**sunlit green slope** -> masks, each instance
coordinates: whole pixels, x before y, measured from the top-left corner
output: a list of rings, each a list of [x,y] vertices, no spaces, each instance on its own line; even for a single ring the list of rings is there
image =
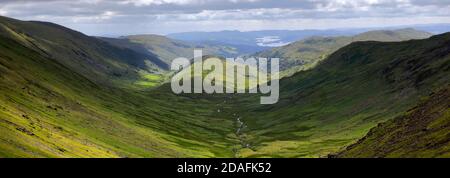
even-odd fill
[[[236,113],[247,127],[241,131],[246,146],[240,150],[240,155],[244,157],[312,157],[325,156],[329,153],[336,152],[347,145],[353,143],[366,134],[370,129],[379,123],[396,117],[405,113],[407,109],[415,105],[421,96],[427,95],[434,89],[450,83],[450,33],[423,40],[418,40],[403,42],[361,42],[353,43],[337,51],[322,63],[312,70],[301,72],[280,81],[281,100],[276,104],[264,106],[253,104],[259,102],[259,97],[241,98],[234,102]]]

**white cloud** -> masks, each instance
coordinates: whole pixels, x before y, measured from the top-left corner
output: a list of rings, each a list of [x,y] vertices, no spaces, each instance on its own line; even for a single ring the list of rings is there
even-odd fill
[[[0,9],[0,15],[5,16],[8,14],[8,11],[4,10],[5,9]]]
[[[402,25],[406,23],[410,24],[435,23],[450,23],[450,1],[446,0],[323,0],[193,0],[76,0],[69,1],[63,0],[23,0],[19,1],[11,0],[1,0],[0,15],[5,15],[19,19],[49,21],[61,24],[94,35],[112,33],[116,34],[149,33],[167,33],[183,31],[240,30],[281,29],[296,29],[356,27],[391,26]]]
[[[188,4],[201,2],[201,0],[126,0],[119,3],[122,4],[133,4],[137,6],[143,6],[154,5],[171,4],[183,5]]]
[[[319,20],[315,19],[303,19],[269,20],[214,20],[196,21],[174,22],[168,22],[158,27],[173,27],[167,31],[169,32],[173,32],[183,28],[184,30],[193,31],[197,30],[204,31],[230,30],[237,29],[245,31],[249,31],[267,29],[281,30],[288,29],[296,30],[309,29],[329,29],[331,23],[333,28],[351,28],[374,27],[384,27],[406,25],[414,25],[418,22],[425,24],[442,23],[446,23],[450,22],[450,17],[419,17],[415,18],[403,17],[381,18],[372,17],[370,18],[354,18],[342,19],[328,18]]]
[[[124,0],[126,1],[121,1],[120,4],[133,4],[137,6],[141,6],[158,5],[172,4],[177,5],[184,5],[203,4],[207,4],[216,1],[216,2],[219,0]],[[257,2],[261,0],[224,0],[222,1],[226,1],[237,4],[237,3],[248,2]]]
[[[117,15],[118,15],[117,12],[110,11],[106,11],[102,13],[94,16],[74,16],[72,19],[73,22],[76,23],[97,23],[105,21],[110,19]]]

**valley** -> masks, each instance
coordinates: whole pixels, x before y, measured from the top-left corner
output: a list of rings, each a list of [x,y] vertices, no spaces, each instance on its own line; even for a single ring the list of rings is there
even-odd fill
[[[350,37],[313,37],[297,43],[319,49],[323,52],[311,54],[312,65],[306,70],[298,70],[280,79],[280,101],[272,105],[259,105],[260,94],[174,94],[168,81],[173,74],[168,70],[171,57],[181,55],[195,47],[195,44],[151,36],[133,36],[117,39],[93,37],[50,23],[23,21],[0,17],[0,157],[196,157],[200,158],[223,157],[253,158],[270,157],[294,158],[335,156],[340,157],[415,157],[414,147],[401,147],[412,143],[397,141],[395,136],[389,145],[399,149],[393,153],[376,151],[387,150],[382,145],[374,150],[366,149],[376,140],[382,139],[384,130],[397,128],[383,123],[398,125],[418,122],[412,119],[396,120],[401,117],[415,118],[424,106],[431,119],[427,121],[429,133],[418,136],[405,131],[397,131],[408,134],[408,140],[418,139],[425,140],[427,145],[437,145],[423,154],[429,157],[448,157],[450,146],[448,134],[448,113],[447,90],[441,90],[450,84],[450,33],[435,35],[409,30],[405,33],[398,32],[391,36],[383,36],[392,33],[386,31],[361,34],[361,40]],[[420,104],[414,111],[410,110],[433,92],[438,93],[436,104]],[[216,54],[225,55],[224,46],[204,46]],[[300,49],[295,43],[274,50]],[[398,129],[408,131],[410,127],[402,127]],[[313,47],[314,42],[321,43]]]

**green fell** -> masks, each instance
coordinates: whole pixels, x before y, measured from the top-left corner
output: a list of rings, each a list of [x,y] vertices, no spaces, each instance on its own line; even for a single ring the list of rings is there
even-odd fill
[[[428,38],[432,35],[427,32],[419,31],[412,29],[400,29],[391,31],[387,30],[370,31],[353,36],[323,37],[317,36],[298,41],[285,46],[275,48],[256,53],[255,56],[269,58],[280,58],[280,71],[283,71],[281,76],[289,76],[294,74],[299,71],[310,69],[315,66],[321,61],[327,58],[329,55],[343,47],[353,42],[364,41],[375,41],[386,42],[405,41],[413,39],[423,39]]]

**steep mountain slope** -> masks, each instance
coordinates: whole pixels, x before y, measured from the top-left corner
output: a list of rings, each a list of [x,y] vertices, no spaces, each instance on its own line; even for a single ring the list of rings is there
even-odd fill
[[[67,29],[70,33],[57,33],[62,29],[39,25],[43,22],[23,22],[7,19],[2,25],[4,30],[0,38],[0,100],[1,104],[0,117],[0,157],[230,157],[234,155],[233,148],[238,142],[234,134],[233,120],[229,118],[225,111],[217,111],[227,107],[222,105],[222,97],[196,95],[192,96],[175,96],[167,85],[148,91],[140,91],[133,88],[121,89],[122,85],[114,81],[116,76],[96,68],[110,63],[121,64],[109,67],[115,69],[136,70],[140,72],[144,70],[115,59],[103,58],[103,53],[90,43],[77,41],[75,46],[70,41],[85,37],[89,41],[97,42],[102,45],[106,44]],[[85,49],[93,61],[98,61],[99,65],[88,66],[84,68],[75,65],[88,65],[84,58],[65,54],[80,48]],[[38,35],[25,35],[29,26],[33,26],[33,33],[42,32],[55,33],[55,36]],[[119,51],[128,49],[106,45],[109,50]],[[56,46],[53,41],[61,41]]]
[[[150,52],[151,54],[155,54],[167,64],[170,65],[171,61],[179,57],[193,58],[193,53],[194,49],[202,49],[204,55],[213,55],[230,57],[238,55],[237,49],[230,46],[218,45],[198,44],[186,42],[183,41],[170,39],[166,37],[157,35],[134,35],[132,36],[128,36],[117,39],[113,38],[99,38],[114,45],[115,45],[131,49],[143,54]]]
[[[137,53],[132,50],[123,48],[119,48],[97,39],[52,23],[42,22],[33,22],[21,21],[4,17],[0,17],[0,36],[12,39],[25,46],[38,52],[45,57],[55,59],[72,70],[92,80],[106,84],[112,81],[121,81],[115,83],[118,84],[127,80],[137,80],[141,77],[138,71],[145,71],[150,73],[169,68],[166,64],[150,53],[145,54]]]
[[[354,142],[366,134],[368,130],[381,122],[395,118],[417,103],[420,97],[426,95],[433,89],[450,84],[450,33],[423,40],[416,40],[404,42],[359,42],[353,43],[337,51],[312,70],[301,72],[291,77],[286,78],[280,81],[281,100],[275,105],[262,106],[248,104],[259,102],[259,97],[240,98],[236,101],[230,100],[236,107],[234,112],[247,127],[241,131],[247,145],[240,150],[240,155],[246,157],[311,157],[324,156]]]
[[[232,121],[217,114],[215,107],[216,101],[213,97],[205,101],[200,95],[193,99],[173,95],[167,86],[154,90],[150,93],[104,87],[93,82],[63,66],[57,61],[44,57],[38,53],[12,40],[0,36],[0,157],[225,157],[230,157],[232,153],[231,148],[234,141],[233,135],[228,134],[233,130]]]
[[[450,90],[448,87],[430,95],[427,99],[417,106],[407,112],[406,114],[388,122],[379,124],[376,128],[371,129],[369,133],[355,144],[350,146],[345,150],[337,155],[339,157],[446,157],[450,157]]]
[[[269,58],[281,58],[280,64],[281,70],[284,71],[284,76],[289,76],[301,70],[307,69],[315,65],[320,61],[327,58],[331,54],[341,48],[353,42],[362,41],[380,41],[384,42],[403,41],[413,39],[422,39],[430,37],[430,33],[419,31],[412,29],[399,29],[401,30],[389,31],[371,31],[359,34],[355,36],[325,37],[312,37],[284,46],[263,51],[255,54],[255,56]]]

